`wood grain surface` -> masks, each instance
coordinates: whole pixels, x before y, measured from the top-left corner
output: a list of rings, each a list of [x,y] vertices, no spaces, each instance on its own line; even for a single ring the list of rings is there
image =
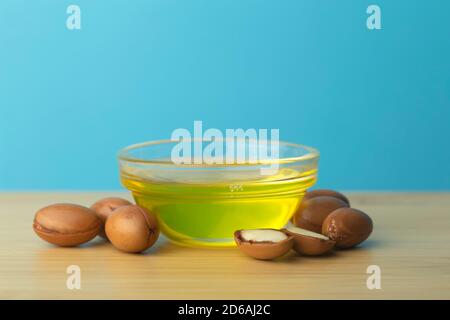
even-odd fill
[[[99,238],[78,248],[56,248],[42,241],[32,232],[32,222],[34,214],[39,208],[55,202],[69,202],[89,205],[101,197],[114,195],[129,197],[126,193],[0,193],[0,298],[5,299],[229,299],[395,299],[450,299],[450,193],[348,193],[353,206],[369,213],[374,221],[374,233],[361,247],[351,250],[337,252],[330,256],[313,258],[299,257],[292,253],[278,261],[266,262],[249,259],[235,248],[223,249],[205,249],[178,247],[161,237],[155,246],[144,254],[134,255],[121,253]],[[66,286],[67,275],[66,270],[69,265],[78,265],[81,269],[81,290],[69,290]],[[368,276],[366,272],[368,265],[378,265],[381,269],[381,289],[369,290],[366,285]]]

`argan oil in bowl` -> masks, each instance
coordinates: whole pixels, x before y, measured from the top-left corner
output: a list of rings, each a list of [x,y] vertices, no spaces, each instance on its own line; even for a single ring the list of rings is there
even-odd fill
[[[173,149],[179,142],[166,140],[133,145],[120,151],[119,158],[121,180],[124,186],[132,192],[137,204],[149,210],[157,215],[161,231],[172,241],[181,245],[219,247],[235,246],[234,231],[242,229],[272,228],[277,229],[282,228],[294,213],[307,189],[316,183],[319,154],[314,148],[279,141],[279,151],[277,159],[263,159],[256,162],[224,163],[208,163],[197,161],[190,163],[175,163],[171,157]],[[247,150],[257,147],[256,142],[236,140],[237,148],[245,142]]]

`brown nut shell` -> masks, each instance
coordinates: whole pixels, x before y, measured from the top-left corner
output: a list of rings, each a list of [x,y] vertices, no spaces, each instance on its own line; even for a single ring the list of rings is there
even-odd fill
[[[302,201],[299,207],[295,213],[293,217],[293,223],[298,227],[311,231],[321,234],[323,222],[328,215],[333,211],[339,208],[350,206],[345,202],[335,197],[327,196],[318,196],[313,198]]]
[[[159,230],[156,216],[145,209],[136,205],[129,205],[117,208],[108,218],[106,222],[105,229],[107,237],[116,248],[122,251],[130,253],[136,253],[141,252],[149,248],[155,243],[159,236]]]
[[[73,204],[54,204],[41,209],[36,213],[33,225],[33,229],[38,236],[44,240],[52,244],[66,247],[79,245],[93,239],[98,233],[101,227],[101,220],[96,216],[94,211],[82,206]]]
[[[298,253],[303,255],[314,256],[322,255],[332,250],[336,242],[326,237],[328,239],[322,239],[326,238],[320,234],[308,235],[308,230],[304,230],[307,232],[300,233],[296,230],[295,232],[292,227],[292,229],[282,229],[286,234],[292,236],[293,240],[293,249]],[[300,229],[299,227],[294,229]],[[318,237],[320,236],[324,238]]]
[[[304,200],[305,200],[320,196],[329,196],[337,198],[345,202],[350,206],[350,202],[348,198],[343,194],[339,192],[333,190],[327,189],[315,189],[317,190],[308,191],[305,195],[303,199]]]
[[[131,205],[133,204],[131,202],[122,198],[114,197],[109,197],[100,200],[91,205],[90,209],[94,210],[102,222],[102,226],[99,235],[104,238],[108,240],[104,229],[107,218],[111,215],[114,210],[122,206]]]
[[[245,240],[242,236],[242,230],[237,230],[234,234],[234,238],[237,245],[240,250],[246,254],[256,259],[263,260],[272,260],[280,257],[284,255],[292,249],[293,242],[291,236],[287,235],[286,239],[278,242],[264,241],[263,242],[249,241]],[[262,230],[269,230],[282,231],[274,229],[259,229]]]
[[[351,208],[341,208],[330,213],[323,223],[322,232],[323,234],[336,241],[336,247],[339,248],[344,249],[353,247],[361,243],[369,237],[373,229],[373,223],[371,218],[363,212],[359,210]]]

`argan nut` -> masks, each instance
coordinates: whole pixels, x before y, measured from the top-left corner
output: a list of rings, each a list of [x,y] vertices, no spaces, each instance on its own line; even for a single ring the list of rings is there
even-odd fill
[[[282,230],[284,232],[293,238],[293,249],[298,253],[303,255],[314,256],[321,255],[326,253],[330,251],[335,245],[335,241],[331,240],[327,236],[307,230],[293,226],[290,226]]]
[[[315,189],[317,190],[308,191],[305,195],[302,201],[316,197],[323,196],[329,196],[337,198],[345,202],[350,206],[350,202],[348,198],[343,194],[339,192],[333,190],[327,189]]]
[[[280,230],[270,229],[253,229],[251,230],[239,230],[234,233],[235,242],[240,250],[251,257],[262,260],[271,260],[285,255],[293,246],[292,238]]]
[[[320,196],[302,201],[299,207],[295,213],[293,217],[293,222],[295,226],[311,231],[321,234],[323,222],[328,215],[333,211],[339,208],[346,207],[350,207],[347,203],[337,198],[329,196]]]
[[[371,218],[363,212],[359,210],[351,208],[341,208],[330,213],[323,223],[322,233],[331,239],[336,241],[336,247],[344,249],[353,247],[359,244],[368,238],[373,229],[373,223]]]
[[[79,245],[93,239],[98,233],[101,227],[101,221],[96,215],[94,211],[83,206],[72,204],[54,204],[41,209],[36,213],[33,225],[33,229],[38,236],[44,240],[52,244],[66,247]]]
[[[151,247],[156,241],[159,235],[159,230],[157,220],[155,216],[147,210],[136,205],[130,205],[117,208],[108,218],[106,222],[105,229],[107,237],[116,248],[122,251],[130,253],[136,253],[141,252]]]
[[[104,228],[107,219],[112,212],[119,207],[133,204],[129,201],[121,198],[115,197],[109,197],[100,200],[94,203],[90,208],[95,211],[98,216],[102,222],[102,226],[99,235],[107,240],[107,237]]]

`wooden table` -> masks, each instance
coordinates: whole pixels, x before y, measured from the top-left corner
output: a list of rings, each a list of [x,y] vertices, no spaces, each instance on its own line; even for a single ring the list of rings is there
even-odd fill
[[[330,256],[314,258],[302,257],[291,254],[280,261],[268,262],[254,260],[245,256],[238,249],[204,249],[177,247],[162,237],[146,254],[134,255],[121,253],[99,238],[79,248],[56,248],[42,241],[32,231],[32,222],[35,211],[41,207],[56,202],[70,202],[89,205],[100,197],[113,195],[128,197],[125,193],[0,193],[0,298],[7,299],[180,299],[331,299],[395,299],[450,299],[450,193],[349,193],[353,206],[362,209],[373,217],[375,228],[371,238],[361,247],[346,251],[339,251]],[[67,268],[71,265],[78,265],[81,270],[81,290],[70,290],[66,288]],[[381,268],[381,289],[369,290],[365,284],[369,275],[365,272],[370,264]]]

